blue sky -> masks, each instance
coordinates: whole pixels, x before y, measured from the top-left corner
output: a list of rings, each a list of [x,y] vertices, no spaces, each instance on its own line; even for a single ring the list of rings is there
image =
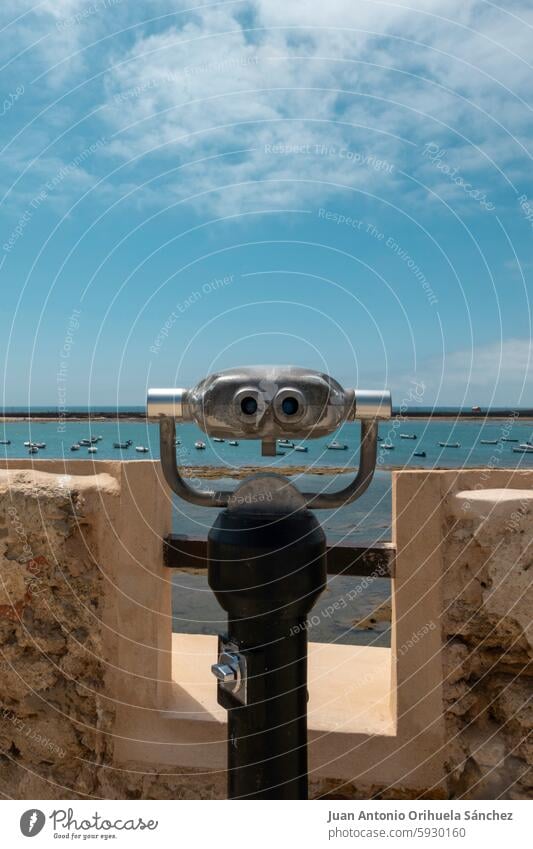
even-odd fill
[[[449,0],[293,2],[170,3],[165,0],[48,0],[38,3],[4,0],[1,7],[2,53],[0,256],[0,343],[4,404],[56,404],[61,390],[68,404],[143,404],[147,385],[191,384],[210,371],[238,364],[291,362],[328,371],[347,385],[392,388],[396,404],[423,385],[422,403],[532,405],[530,288],[533,268],[533,193],[531,161],[533,8],[526,2],[493,3]]]

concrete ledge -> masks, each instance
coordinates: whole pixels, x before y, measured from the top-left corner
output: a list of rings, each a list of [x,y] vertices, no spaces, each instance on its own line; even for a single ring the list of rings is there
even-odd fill
[[[533,491],[527,489],[503,488],[495,489],[490,488],[486,489],[464,490],[455,494],[453,500],[454,507],[453,514],[459,518],[468,518],[485,519],[489,518],[494,519],[508,518],[515,510],[519,510],[524,516],[533,511]]]
[[[226,738],[226,711],[219,707],[216,696],[216,683],[209,670],[217,655],[217,638],[212,636],[173,634],[173,677],[170,699],[166,709],[156,712],[122,708],[121,723],[124,742],[115,746],[115,756],[119,759],[150,763],[179,763],[190,767],[219,768],[224,765]],[[386,737],[395,735],[395,720],[392,714],[390,694],[391,678],[391,654],[389,649],[311,643],[309,649],[309,704],[308,725],[310,733],[322,732]]]

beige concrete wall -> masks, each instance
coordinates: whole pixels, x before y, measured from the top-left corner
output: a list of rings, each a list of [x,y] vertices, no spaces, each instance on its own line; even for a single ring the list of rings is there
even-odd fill
[[[155,462],[29,461],[11,462],[0,474],[0,792],[15,798],[211,798],[224,796],[225,717],[218,707],[209,668],[215,651],[213,638],[171,634],[171,576],[161,563],[161,539],[170,530],[170,494]],[[310,655],[310,773],[312,793],[317,796],[402,798],[523,797],[531,793],[531,750],[525,738],[532,719],[525,699],[530,692],[531,608],[532,473],[500,472],[401,472],[394,476],[396,571],[393,586],[393,644],[391,650],[312,645]]]
[[[395,523],[398,548],[397,558],[412,575],[405,583],[406,594],[440,625],[437,631],[432,631],[433,640],[438,636],[442,679],[430,698],[438,697],[431,710],[435,716],[440,701],[444,727],[443,744],[434,754],[443,753],[446,795],[451,798],[531,798],[533,788],[531,735],[533,716],[531,704],[533,637],[532,629],[533,497],[533,471],[487,470],[401,472],[395,475]],[[439,614],[426,603],[429,595],[436,601],[435,589],[427,585],[438,571]],[[410,652],[398,664],[404,675],[415,673],[415,656]],[[407,615],[410,609],[401,604]]]

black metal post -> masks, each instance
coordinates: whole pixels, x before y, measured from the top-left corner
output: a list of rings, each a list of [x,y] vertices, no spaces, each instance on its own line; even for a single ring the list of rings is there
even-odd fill
[[[225,510],[219,514],[208,536],[208,581],[220,604],[228,612],[228,634],[219,640],[219,662],[214,670],[219,677],[218,700],[228,711],[228,797],[234,799],[306,799],[308,794],[307,735],[307,616],[326,584],[326,547],[325,536],[315,516],[304,507],[293,512],[265,515],[244,508]]]

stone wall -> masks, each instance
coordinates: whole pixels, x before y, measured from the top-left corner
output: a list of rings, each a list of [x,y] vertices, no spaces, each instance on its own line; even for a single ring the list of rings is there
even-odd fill
[[[449,748],[448,762],[450,795],[454,797],[526,799],[533,796],[533,703],[533,613],[532,596],[533,560],[533,494],[530,475],[526,481],[513,481],[510,488],[464,489],[452,494],[445,500],[443,560],[444,578],[443,632],[445,669],[444,692],[446,725]],[[530,488],[521,488],[525,482]]]
[[[118,481],[108,474],[74,477],[25,470],[0,472],[0,681],[0,792],[10,798],[42,798],[92,795],[97,789],[95,765],[106,757],[107,737],[113,716],[104,689],[105,670],[102,646],[102,625],[105,603],[105,583],[101,568],[99,518],[103,509],[115,515],[119,489]]]
[[[39,462],[35,470],[27,460],[0,472],[0,793],[11,798],[223,798],[225,791],[224,769],[184,768],[170,730],[171,658],[170,576],[161,563],[161,539],[170,529],[170,499],[155,463]],[[365,784],[335,777],[335,735],[330,733],[332,774],[312,777],[313,796],[407,798],[530,798],[532,789],[531,705],[531,574],[533,527],[533,473],[492,472],[401,472],[395,476],[399,575],[395,600],[400,642],[417,630],[409,618],[414,593],[419,599],[418,620],[440,621],[443,649],[432,651],[430,676],[418,669],[420,645],[404,653],[401,644],[397,650],[399,715],[415,680],[426,687],[425,705],[439,729],[433,740],[445,753],[435,759],[431,779],[402,784],[402,769],[413,774],[415,760],[407,767],[407,749],[393,738],[366,741],[365,746],[384,746],[384,763],[390,763],[390,780]],[[138,741],[139,715],[151,740],[167,739],[165,764],[128,757],[129,741]],[[363,753],[354,735],[354,773]],[[412,724],[425,729],[432,722],[412,716]],[[415,738],[408,757],[418,757]],[[380,760],[369,747],[368,762]],[[432,591],[430,603],[423,600],[424,591]]]

